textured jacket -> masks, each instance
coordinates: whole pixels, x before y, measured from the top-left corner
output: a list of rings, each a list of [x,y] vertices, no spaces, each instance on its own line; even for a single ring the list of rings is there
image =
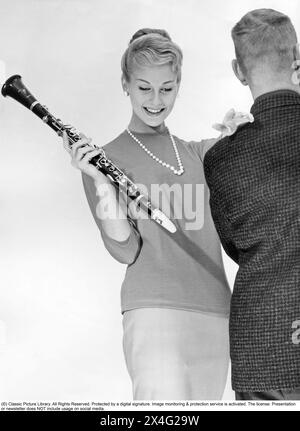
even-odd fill
[[[281,90],[265,94],[257,98],[251,110],[255,121],[240,127],[235,135],[220,140],[207,152],[204,161],[205,176],[210,190],[210,204],[213,218],[225,251],[240,266],[235,281],[231,305],[230,324],[230,345],[232,364],[232,379],[233,389],[240,391],[265,391],[273,389],[292,389],[300,386],[300,185],[300,94],[290,90]]]

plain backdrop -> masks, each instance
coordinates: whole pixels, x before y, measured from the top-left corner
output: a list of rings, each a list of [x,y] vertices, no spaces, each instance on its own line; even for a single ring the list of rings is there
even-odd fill
[[[1,142],[0,175],[0,257],[1,264],[0,325],[0,400],[131,400],[131,386],[122,353],[122,319],[120,311],[120,287],[126,267],[113,260],[105,250],[87,204],[79,172],[73,168],[59,138],[33,114],[14,101],[0,97],[0,138]],[[41,103],[47,105],[51,113],[92,137],[100,146],[111,140],[127,126],[131,112],[128,99],[123,95],[120,83],[120,59],[132,34],[141,27],[165,28],[184,51],[183,78],[178,101],[168,123],[171,132],[187,140],[218,136],[211,125],[222,120],[226,111],[232,107],[249,112],[252,101],[248,88],[242,87],[231,72],[231,60],[234,55],[230,32],[234,24],[249,10],[262,7],[274,8],[290,15],[298,31],[300,27],[300,1],[294,0],[84,0],[0,0],[0,57],[5,64],[7,77],[16,73],[22,75],[25,84]],[[237,269],[231,260],[225,256],[226,270],[231,286]],[[229,376],[224,398],[233,399]]]

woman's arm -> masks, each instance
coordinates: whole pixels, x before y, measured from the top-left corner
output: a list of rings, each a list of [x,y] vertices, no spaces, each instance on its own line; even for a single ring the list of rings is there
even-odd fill
[[[126,203],[122,199],[121,195],[117,194],[115,188],[110,182],[107,187],[103,188],[103,183],[95,181],[82,171],[82,179],[87,200],[94,219],[100,231],[105,247],[114,258],[121,263],[128,264],[132,264],[136,259],[139,253],[142,243],[140,235],[133,221],[126,215],[127,211]]]

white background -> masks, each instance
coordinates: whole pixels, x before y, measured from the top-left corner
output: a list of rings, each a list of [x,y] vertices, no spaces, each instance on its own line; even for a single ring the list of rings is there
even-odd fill
[[[123,358],[120,304],[120,286],[124,276],[125,266],[115,262],[105,250],[87,205],[79,173],[70,164],[69,156],[64,150],[58,137],[36,117],[16,102],[0,97],[1,148],[0,169],[0,259],[1,263],[0,312],[0,400],[114,400],[131,399],[131,386]],[[120,59],[132,34],[141,27],[165,28],[184,51],[183,79],[179,99],[168,124],[171,132],[187,140],[217,136],[210,124],[221,120],[229,107],[249,111],[252,102],[250,92],[234,78],[230,64],[234,54],[229,30],[249,10],[261,7],[274,8],[290,15],[298,31],[300,27],[300,2],[296,0],[208,0],[0,0],[0,58],[6,63],[6,75],[21,74],[25,84],[41,103],[45,103],[53,114],[72,124],[102,145],[111,140],[125,128],[130,118],[129,100],[123,96],[120,83]],[[226,269],[231,286],[237,267],[226,257]],[[233,399],[229,381],[223,398]]]

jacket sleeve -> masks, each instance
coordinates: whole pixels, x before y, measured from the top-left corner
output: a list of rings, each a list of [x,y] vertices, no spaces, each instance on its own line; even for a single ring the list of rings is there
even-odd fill
[[[128,220],[131,229],[129,237],[124,241],[118,241],[108,236],[103,228],[101,220],[97,215],[96,208],[99,201],[96,192],[96,188],[93,180],[86,174],[82,173],[82,178],[84,189],[91,212],[98,227],[103,241],[106,248],[113,258],[122,263],[129,265],[135,261],[140,251],[142,242],[138,231],[133,220],[128,216]]]
[[[239,265],[239,253],[234,243],[234,235],[232,229],[231,223],[227,218],[221,208],[220,204],[216,203],[213,199],[210,199],[210,204],[211,212],[213,216],[214,223],[222,245],[226,253],[233,261]]]

